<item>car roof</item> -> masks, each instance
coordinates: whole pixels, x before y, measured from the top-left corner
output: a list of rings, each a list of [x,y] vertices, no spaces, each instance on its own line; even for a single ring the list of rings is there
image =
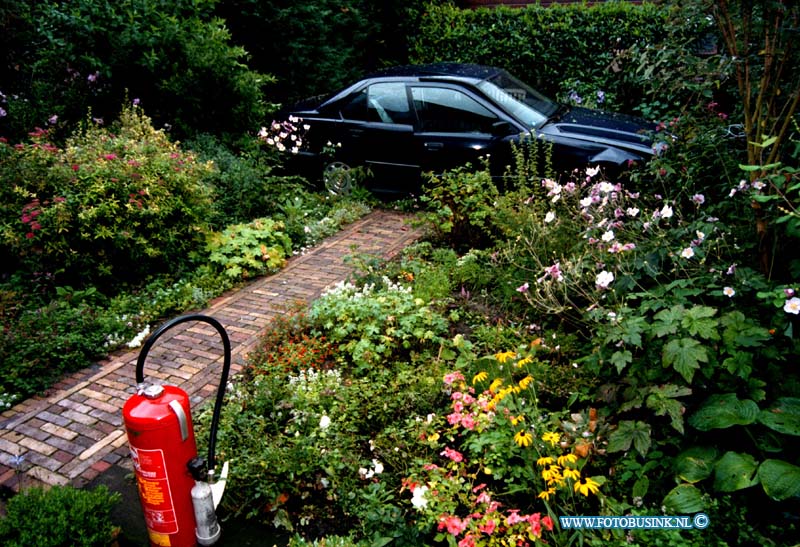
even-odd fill
[[[368,75],[365,79],[392,77],[433,77],[437,76],[454,77],[481,81],[501,72],[501,69],[484,65],[463,63],[445,62],[435,63],[415,65],[407,65],[385,68]]]

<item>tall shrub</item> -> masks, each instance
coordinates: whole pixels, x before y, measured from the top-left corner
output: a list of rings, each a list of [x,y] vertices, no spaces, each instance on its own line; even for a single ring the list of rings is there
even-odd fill
[[[48,131],[38,130],[32,134],[30,143],[10,144],[0,142],[0,177],[5,182],[0,189],[0,247],[4,256],[4,267],[23,276],[50,275],[59,284],[70,284],[76,287],[94,283],[101,285],[141,279],[158,272],[177,272],[191,263],[191,254],[203,243],[212,206],[208,189],[200,182],[210,167],[184,152],[161,131],[155,130],[140,108],[134,106],[124,109],[118,124],[111,131],[92,124],[74,134],[63,149],[51,144]]]
[[[5,116],[0,117],[0,134],[17,138],[31,127],[80,120],[91,107],[93,116],[106,119],[114,115],[126,92],[132,97],[140,98],[159,126],[168,123],[180,137],[196,132],[233,133],[256,129],[266,115],[268,105],[263,101],[263,88],[270,78],[250,70],[246,64],[246,51],[233,45],[223,21],[213,16],[214,0],[163,2],[159,0],[126,0],[110,3],[103,0],[62,1],[9,3],[0,8],[0,23],[7,53],[0,69]]]

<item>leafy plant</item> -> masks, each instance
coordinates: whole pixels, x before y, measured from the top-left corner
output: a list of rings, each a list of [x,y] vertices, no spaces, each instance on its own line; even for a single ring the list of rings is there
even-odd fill
[[[284,266],[287,256],[291,254],[291,240],[282,232],[283,224],[268,218],[261,218],[245,224],[238,224],[230,226],[221,233],[211,235],[207,247],[210,261],[218,266],[225,275],[234,279],[248,278],[269,273],[274,273]]]
[[[61,486],[54,486],[49,489],[33,488],[27,489],[11,498],[8,502],[5,515],[0,521],[0,540],[9,547],[20,547],[30,545],[49,547],[65,546],[98,547],[110,545],[118,532],[111,519],[110,513],[111,507],[121,499],[119,494],[109,492],[106,487],[101,486],[93,490],[82,490]]]

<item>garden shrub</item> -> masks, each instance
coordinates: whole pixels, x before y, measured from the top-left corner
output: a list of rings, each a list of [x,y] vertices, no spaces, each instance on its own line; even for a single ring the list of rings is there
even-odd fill
[[[312,304],[309,315],[315,333],[326,336],[332,344],[337,344],[344,365],[354,365],[356,374],[362,374],[387,359],[399,359],[438,347],[447,328],[446,320],[424,300],[413,295],[411,288],[384,278],[380,283],[361,286],[348,282],[342,282],[326,292]]]
[[[143,279],[157,272],[178,273],[189,266],[194,255],[202,246],[212,209],[209,190],[200,182],[209,169],[208,165],[197,162],[193,155],[184,152],[161,131],[155,130],[140,108],[134,105],[124,108],[117,126],[110,130],[91,124],[74,134],[63,149],[51,144],[47,130],[33,132],[30,144],[0,144],[0,174],[4,181],[0,209],[2,248],[6,268],[16,269],[19,275],[29,278],[35,273],[52,275],[55,283],[77,287],[95,284],[102,290],[114,285]]]
[[[0,119],[0,133],[18,139],[33,126],[44,127],[51,119],[56,126],[69,128],[90,112],[98,119],[111,119],[125,96],[139,98],[161,128],[169,124],[180,138],[199,132],[234,135],[255,130],[268,111],[262,92],[270,78],[246,67],[246,51],[235,45],[223,21],[214,17],[215,0],[164,2],[153,0],[116,2],[111,10],[107,2],[99,0],[82,0],[75,2],[5,3],[3,10],[3,34],[9,31],[8,56],[0,69],[7,116]]]
[[[219,268],[227,276],[233,279],[245,279],[279,271],[285,264],[291,253],[291,240],[282,230],[283,224],[268,218],[259,218],[245,224],[237,224],[229,226],[221,233],[212,234],[207,245],[208,260]]]
[[[597,103],[597,92],[602,90],[604,98],[600,105],[611,109],[628,110],[637,104],[633,101],[641,95],[638,81],[632,87],[623,74],[628,68],[623,53],[636,43],[659,43],[666,33],[670,7],[647,3],[638,6],[625,2],[602,2],[588,7],[578,4],[543,6],[529,6],[524,9],[498,8],[460,9],[451,4],[429,5],[424,14],[413,42],[412,61],[417,63],[445,61],[472,62],[504,68],[550,97],[568,98],[571,91]]]
[[[35,545],[42,547],[101,547],[111,545],[118,532],[111,519],[110,511],[113,505],[119,501],[120,494],[110,493],[104,485],[92,490],[82,490],[61,486],[55,486],[48,489],[36,488],[27,489],[11,498],[8,502],[5,516],[0,519],[0,540],[6,547],[19,547]]]

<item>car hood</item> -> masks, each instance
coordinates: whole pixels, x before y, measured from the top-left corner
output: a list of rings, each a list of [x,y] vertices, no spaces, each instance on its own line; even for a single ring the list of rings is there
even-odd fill
[[[630,147],[640,150],[648,150],[652,152],[653,135],[656,125],[643,119],[627,115],[577,107],[565,109],[550,122],[541,127],[541,132],[556,135],[583,140],[600,141],[619,146]]]

